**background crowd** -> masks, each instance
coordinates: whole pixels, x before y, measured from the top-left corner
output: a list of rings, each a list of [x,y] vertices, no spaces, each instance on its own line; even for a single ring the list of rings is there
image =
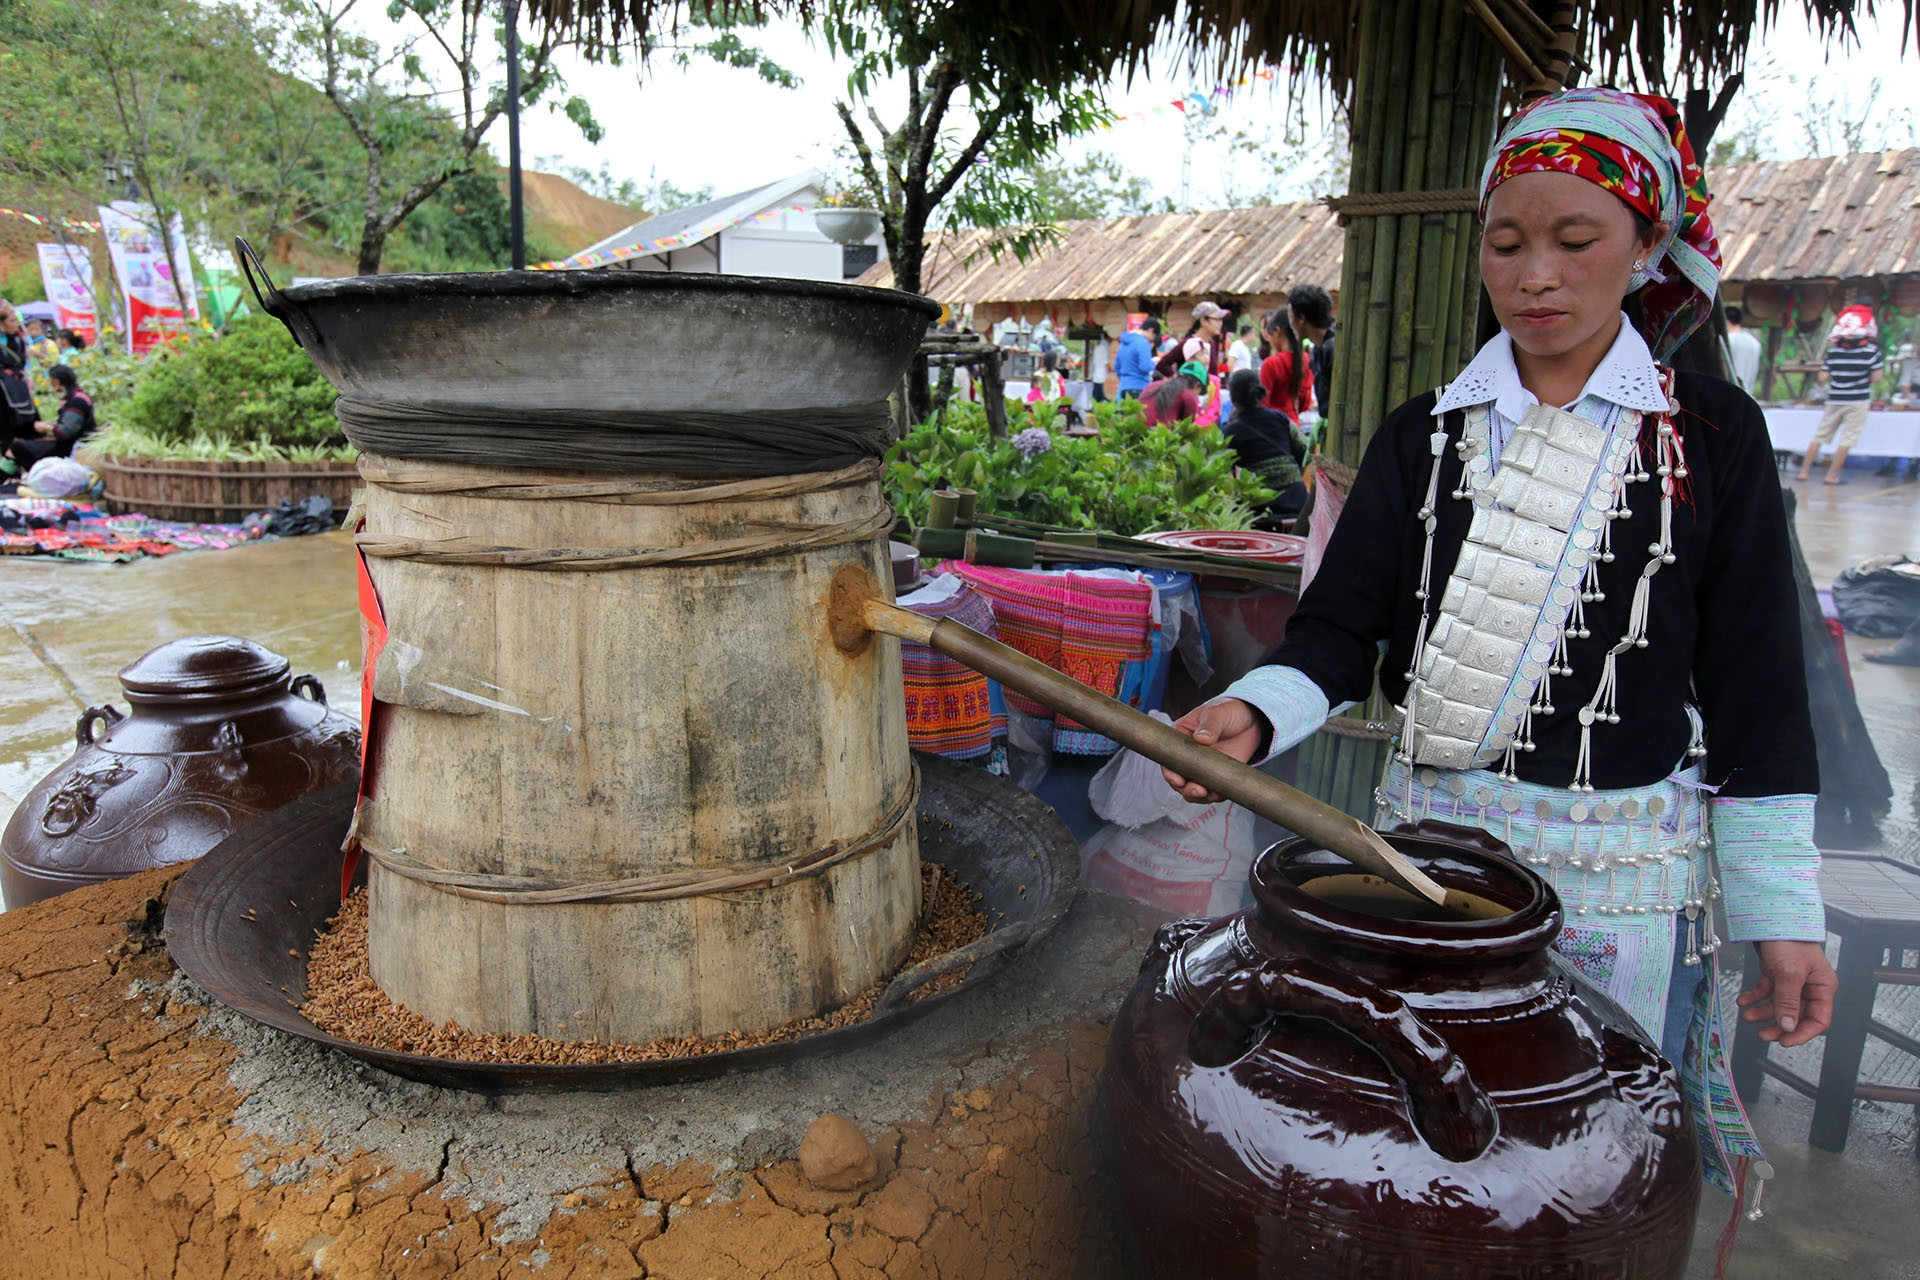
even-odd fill
[[[39,318],[22,319],[12,304],[0,298],[0,479],[16,480],[47,458],[68,458],[78,442],[97,427],[91,399],[81,387],[74,366],[86,349],[86,342],[71,329],[55,329]],[[34,393],[35,374],[42,375],[59,404],[50,416],[43,413]]]

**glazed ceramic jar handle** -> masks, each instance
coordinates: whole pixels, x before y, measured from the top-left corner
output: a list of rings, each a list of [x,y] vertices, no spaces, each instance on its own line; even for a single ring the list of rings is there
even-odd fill
[[[289,686],[290,692],[297,696],[303,696],[323,706],[328,705],[324,688],[316,676],[309,673],[294,677]]]
[[[88,706],[76,724],[76,743],[78,748],[83,749],[93,745],[95,736],[94,725],[103,721],[108,729],[125,718],[118,709],[110,705]]]
[[[1188,1054],[1198,1066],[1214,1068],[1228,1066],[1246,1055],[1263,1039],[1274,1016],[1316,1017],[1327,1021],[1378,1054],[1406,1091],[1412,1124],[1425,1142],[1444,1159],[1461,1162],[1479,1157],[1498,1135],[1496,1110],[1445,1041],[1425,1024],[1399,996],[1347,974],[1294,958],[1283,966],[1272,961],[1233,974],[1216,989],[1199,1011],[1189,1031]]]

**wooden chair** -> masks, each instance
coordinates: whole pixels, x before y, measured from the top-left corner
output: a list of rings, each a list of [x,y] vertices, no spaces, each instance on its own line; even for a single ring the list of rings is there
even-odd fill
[[[1827,1034],[1817,1083],[1769,1058],[1769,1045],[1758,1037],[1758,1024],[1740,1022],[1735,1038],[1732,1066],[1736,1088],[1744,1100],[1756,1100],[1764,1077],[1771,1076],[1816,1102],[1808,1141],[1819,1149],[1840,1153],[1846,1145],[1854,1100],[1865,1099],[1920,1105],[1920,1087],[1864,1083],[1858,1080],[1866,1040],[1872,1036],[1920,1058],[1920,1040],[1873,1017],[1875,998],[1880,984],[1920,986],[1920,963],[1908,964],[1908,952],[1920,955],[1920,867],[1870,854],[1825,853],[1820,878],[1828,929],[1842,940],[1833,1021]],[[1759,978],[1757,958],[1749,953],[1745,986]]]

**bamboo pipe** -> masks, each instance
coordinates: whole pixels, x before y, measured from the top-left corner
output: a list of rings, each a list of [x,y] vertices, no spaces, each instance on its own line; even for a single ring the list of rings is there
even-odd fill
[[[842,650],[856,651],[866,643],[869,631],[923,644],[1047,705],[1225,797],[1349,859],[1364,870],[1437,905],[1447,905],[1446,891],[1362,822],[1165,725],[951,619],[930,619],[867,594],[862,598],[856,585],[835,581],[829,612],[834,641]]]

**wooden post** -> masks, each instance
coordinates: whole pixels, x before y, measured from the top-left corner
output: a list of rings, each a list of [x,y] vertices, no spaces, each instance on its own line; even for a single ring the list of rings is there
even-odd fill
[[[1765,350],[1760,375],[1759,399],[1768,400],[1773,398],[1777,364],[1784,334],[1784,325],[1780,323],[1768,323],[1766,330]]]
[[[991,437],[995,439],[1005,439],[1008,433],[1005,386],[999,349],[994,348],[982,357],[979,367],[982,399],[985,409]]]

